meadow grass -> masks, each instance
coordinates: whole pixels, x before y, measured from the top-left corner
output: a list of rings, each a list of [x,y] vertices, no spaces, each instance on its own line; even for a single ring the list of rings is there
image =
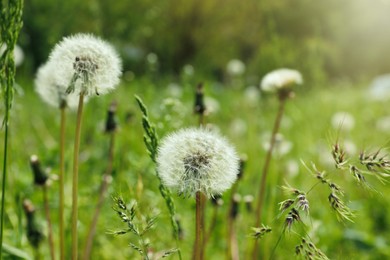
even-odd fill
[[[157,215],[156,226],[147,233],[151,249],[157,252],[176,247],[170,222],[170,216],[158,190],[159,182],[155,175],[155,166],[148,156],[143,142],[142,115],[133,96],[138,94],[148,106],[150,121],[155,122],[160,138],[180,127],[198,125],[198,119],[193,113],[195,87],[183,83],[181,97],[174,97],[167,86],[171,81],[165,80],[155,83],[147,78],[141,78],[130,82],[122,83],[115,92],[99,98],[90,100],[84,111],[83,128],[84,135],[81,141],[79,180],[79,246],[83,246],[93,214],[102,177],[107,166],[108,135],[104,134],[106,110],[114,99],[118,104],[117,115],[119,126],[116,139],[113,180],[108,192],[112,194],[120,194],[126,202],[137,201],[138,211],[145,216]],[[335,171],[334,165],[327,165],[324,156],[331,156],[331,146],[338,140],[352,140],[357,148],[357,155],[361,149],[374,149],[388,145],[387,133],[375,128],[377,120],[388,115],[385,103],[371,101],[367,96],[367,89],[363,86],[325,86],[317,89],[305,90],[305,86],[298,88],[296,97],[287,103],[280,133],[294,145],[287,155],[275,155],[270,165],[263,211],[263,223],[273,230],[261,240],[260,251],[265,260],[272,254],[275,259],[289,259],[295,250],[295,246],[301,243],[301,237],[292,232],[283,235],[274,253],[273,249],[280,237],[284,222],[283,218],[277,219],[279,202],[287,199],[281,188],[285,180],[292,186],[307,191],[317,182],[300,162],[315,163],[317,167],[331,173]],[[390,189],[373,178],[367,179],[379,192],[371,192],[361,189],[349,176],[333,174],[331,178],[342,187],[346,193],[345,200],[357,215],[353,223],[339,223],[327,200],[328,191],[320,186],[309,195],[311,219],[307,223],[310,236],[317,246],[332,259],[344,259],[348,257],[367,259],[390,257],[390,251],[386,245],[390,218],[388,212],[390,198],[386,195]],[[17,79],[24,93],[16,93],[12,112],[13,124],[10,139],[9,198],[29,198],[36,206],[37,218],[44,228],[44,210],[41,206],[41,193],[33,186],[29,166],[29,156],[37,153],[43,166],[52,167],[52,174],[58,174],[59,164],[59,145],[57,138],[60,128],[57,109],[48,110],[33,90],[31,79]],[[271,132],[278,104],[275,96],[264,96],[255,104],[246,101],[242,89],[230,88],[211,82],[205,82],[205,95],[217,99],[220,109],[206,117],[206,122],[214,124],[236,146],[239,153],[248,156],[245,173],[236,190],[240,195],[255,195],[259,186],[261,170],[266,152],[262,146],[262,135]],[[113,236],[110,231],[123,228],[123,224],[111,208],[115,203],[108,199],[102,208],[91,257],[101,259],[121,259],[138,257],[138,253],[129,247],[130,242],[135,242],[133,236]],[[20,213],[22,205],[11,199],[6,201],[5,242],[11,245],[21,245],[21,249],[33,256],[24,232],[25,220]],[[65,217],[66,249],[70,251],[71,177],[72,147],[76,114],[69,112],[67,118],[65,148]],[[218,220],[205,252],[206,259],[223,259],[227,253],[227,233],[226,218],[231,195],[229,190],[222,197],[224,204],[218,211]],[[191,259],[194,238],[193,231],[195,200],[188,200],[173,194],[184,237],[179,243],[183,259]],[[248,259],[252,248],[251,227],[254,221],[254,213],[246,210],[245,205],[241,202],[236,222],[237,238],[241,259]],[[332,128],[331,116],[337,111],[347,111],[355,117],[355,127],[348,133]],[[54,233],[58,235],[58,183],[54,181],[48,192],[52,216]],[[239,117],[248,125],[246,133],[238,133],[231,128],[232,122]],[[295,176],[287,170],[289,160],[296,160],[300,172]],[[207,200],[206,213],[206,231],[214,209]],[[49,252],[46,243],[42,243],[42,254],[48,256]],[[178,258],[174,254],[171,259]],[[3,130],[0,137],[4,137]]]

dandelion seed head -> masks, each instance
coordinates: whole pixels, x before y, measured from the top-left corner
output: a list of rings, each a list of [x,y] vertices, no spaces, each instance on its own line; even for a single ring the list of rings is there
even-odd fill
[[[121,72],[121,61],[116,51],[110,44],[99,38],[89,34],[77,34],[72,36],[66,37],[59,43],[54,48],[50,56],[50,60],[56,69],[54,75],[56,84],[67,87],[68,92],[74,92],[78,94],[82,93],[86,95],[98,94],[104,94],[114,89],[120,80]]]
[[[238,76],[242,75],[245,71],[246,68],[244,63],[240,60],[236,59],[231,59],[227,64],[226,69],[228,74],[232,76]]]
[[[175,190],[180,194],[187,196],[194,196],[196,192],[200,191],[209,197],[220,194],[230,187],[236,181],[239,170],[239,159],[234,148],[222,137],[215,133],[203,128],[198,129],[194,128],[180,130],[170,135],[163,139],[158,151],[157,159],[158,173],[164,185]]]
[[[42,99],[44,101],[48,104],[54,107],[60,108],[64,105],[72,109],[77,107],[78,103],[78,97],[75,93],[65,94],[66,86],[61,86],[57,84],[54,76],[55,68],[52,63],[46,63],[39,68],[36,75],[35,82],[35,90],[39,95]]]
[[[261,81],[261,89],[266,92],[275,92],[281,89],[287,88],[290,87],[295,84],[302,84],[303,82],[302,76],[300,72],[299,71],[285,68],[283,68],[272,71],[265,75]]]

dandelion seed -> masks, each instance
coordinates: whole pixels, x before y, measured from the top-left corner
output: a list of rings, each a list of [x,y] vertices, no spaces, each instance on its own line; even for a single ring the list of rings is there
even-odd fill
[[[49,62],[56,68],[54,75],[57,86],[67,86],[67,93],[72,93],[89,95],[96,94],[104,94],[115,88],[119,82],[121,73],[121,60],[113,47],[108,43],[99,38],[89,34],[78,34],[64,38],[61,42],[56,45],[51,54]]]
[[[67,86],[63,85],[63,86],[57,85],[55,77],[56,70],[55,66],[51,63],[46,63],[39,68],[36,76],[35,83],[35,91],[39,94],[43,101],[52,106],[59,108],[65,107],[66,106],[70,108],[76,108],[78,104],[78,97],[76,94],[72,93],[68,95],[65,93]]]
[[[199,191],[210,197],[221,193],[232,186],[232,184],[236,181],[239,169],[239,159],[234,148],[222,137],[217,134],[202,128],[199,129],[191,128],[189,129],[184,129],[170,135],[163,140],[158,150],[157,160],[158,168],[158,173],[164,185],[178,191],[179,194],[193,196]]]
[[[303,82],[302,76],[300,72],[299,71],[285,68],[281,68],[283,69],[278,69],[271,72],[265,75],[261,82],[261,89],[266,92],[274,92],[278,91],[282,89],[289,88],[293,85],[296,84],[302,84]]]

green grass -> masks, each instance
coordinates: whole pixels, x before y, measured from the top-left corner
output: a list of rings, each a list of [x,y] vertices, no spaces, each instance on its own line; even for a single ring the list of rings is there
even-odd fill
[[[331,154],[331,145],[338,140],[352,140],[357,148],[357,154],[362,149],[373,149],[387,145],[389,140],[388,133],[382,132],[375,127],[376,120],[388,114],[386,103],[370,101],[364,86],[344,86],[307,90],[302,86],[298,91],[296,98],[287,102],[285,114],[280,133],[294,145],[288,154],[272,158],[265,201],[265,223],[274,229],[261,242],[261,251],[264,257],[269,256],[280,235],[284,219],[276,219],[278,212],[278,203],[286,198],[279,187],[286,181],[291,185],[305,191],[317,182],[299,162],[315,163],[319,169],[332,173],[330,178],[344,188],[347,204],[357,211],[354,223],[339,223],[327,202],[328,190],[320,185],[308,195],[311,217],[306,222],[311,237],[318,247],[332,259],[358,258],[363,259],[382,259],[390,256],[388,234],[390,227],[390,199],[387,195],[390,189],[373,178],[367,178],[379,193],[365,191],[355,183],[350,175],[336,172],[334,166],[324,164],[321,158]],[[109,189],[110,194],[121,194],[127,202],[137,200],[140,214],[147,216],[158,213],[157,225],[148,233],[152,248],[157,251],[175,248],[169,216],[164,200],[160,196],[154,166],[147,154],[142,138],[141,114],[133,96],[138,94],[148,107],[151,120],[156,123],[160,137],[178,128],[197,125],[198,120],[192,113],[194,86],[182,82],[182,96],[177,98],[171,96],[167,80],[155,83],[145,78],[121,84],[116,91],[104,96],[91,98],[85,105],[80,153],[79,186],[79,229],[80,253],[84,246],[86,233],[93,213],[102,176],[107,164],[109,136],[104,134],[106,111],[113,99],[118,102],[117,116],[119,123],[115,152],[113,183]],[[45,228],[43,205],[39,188],[33,186],[33,179],[29,164],[30,154],[38,154],[43,165],[52,168],[52,174],[58,173],[59,157],[59,110],[51,108],[44,104],[35,93],[30,79],[16,79],[25,93],[15,95],[10,135],[8,197],[6,203],[5,242],[33,255],[25,234],[25,217],[19,213],[22,206],[10,198],[30,198],[37,208],[37,217]],[[236,146],[240,154],[246,154],[248,159],[243,178],[239,184],[238,191],[242,196],[250,194],[256,196],[259,185],[260,174],[266,152],[262,147],[262,135],[271,131],[277,107],[276,97],[263,95],[257,104],[251,104],[244,99],[243,90],[225,87],[211,82],[205,82],[205,93],[219,102],[220,109],[207,117],[206,121],[212,124]],[[112,209],[113,201],[108,198],[100,216],[91,259],[132,259],[139,254],[128,246],[135,238],[130,235],[114,236],[107,233],[124,227]],[[65,199],[66,247],[70,253],[70,228],[72,149],[76,112],[69,112],[67,116],[66,145]],[[190,259],[194,238],[195,199],[182,199],[175,194],[174,198],[184,231],[184,240],[180,242],[183,259]],[[206,251],[207,259],[223,259],[226,254],[226,218],[230,195],[228,190],[223,196],[224,204],[219,212],[217,225]],[[236,225],[242,259],[246,259],[253,244],[249,236],[254,214],[245,210],[245,206],[242,202]],[[284,235],[275,252],[275,259],[289,259],[294,253],[294,249],[300,238],[291,232]],[[332,115],[339,111],[347,111],[355,117],[355,127],[348,133],[333,128],[330,123]],[[58,182],[54,181],[48,190],[55,235],[55,244],[58,252],[58,191]],[[247,125],[247,133],[237,134],[231,128],[232,121],[240,117]],[[288,160],[296,160],[299,164],[299,173],[295,176],[290,176],[285,169]],[[47,240],[41,245],[42,255],[49,256]],[[206,217],[212,215],[212,205],[208,203]],[[130,119],[126,119],[128,113],[134,114]],[[0,138],[5,134],[2,130]]]

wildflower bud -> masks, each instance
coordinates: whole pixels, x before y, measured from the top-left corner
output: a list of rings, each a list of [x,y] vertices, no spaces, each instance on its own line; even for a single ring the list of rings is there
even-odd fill
[[[28,240],[33,247],[37,249],[39,246],[44,237],[42,233],[40,228],[38,228],[35,222],[35,209],[33,205],[30,200],[26,199],[23,202],[23,207],[27,220],[27,236]]]
[[[232,219],[236,219],[239,213],[239,204],[241,200],[241,196],[238,194],[234,194],[232,201],[232,206],[230,210],[230,216]]]
[[[239,170],[239,174],[238,172],[237,178],[239,181],[242,177],[244,172],[245,165],[246,166],[247,157],[248,156],[244,155],[240,158]]]
[[[105,132],[108,133],[114,132],[116,130],[117,126],[117,122],[115,116],[116,111],[117,107],[117,106],[116,102],[112,102],[108,110],[106,124]]]
[[[36,155],[32,155],[30,159],[30,163],[34,176],[34,184],[39,185],[45,185],[48,179],[48,176],[45,171],[42,170],[38,157]]]
[[[195,97],[194,112],[194,113],[202,115],[205,113],[206,109],[204,101],[204,94],[203,87],[203,83],[199,83],[197,86]]]
[[[248,212],[252,212],[253,210],[252,204],[254,199],[252,195],[247,195],[243,198],[246,208],[246,209]]]

